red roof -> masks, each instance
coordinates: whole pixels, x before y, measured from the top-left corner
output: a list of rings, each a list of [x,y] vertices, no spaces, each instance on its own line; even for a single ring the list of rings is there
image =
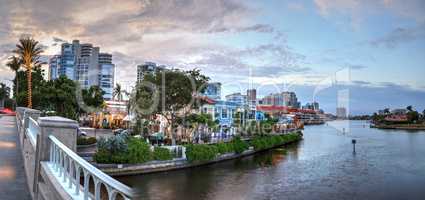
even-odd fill
[[[204,101],[209,104],[215,104],[216,102],[216,101],[206,96],[194,96],[197,98]]]

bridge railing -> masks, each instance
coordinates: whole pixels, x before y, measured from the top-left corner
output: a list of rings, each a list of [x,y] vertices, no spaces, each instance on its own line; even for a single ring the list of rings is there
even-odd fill
[[[33,119],[34,118],[29,117],[28,120],[28,127],[26,131],[25,132],[26,136],[30,139],[30,141],[35,148],[37,144],[37,135],[41,134],[40,133],[40,128],[38,122]]]
[[[72,196],[76,196],[81,197],[85,200],[91,198],[92,194],[95,199],[100,199],[101,192],[100,188],[102,183],[106,187],[108,199],[111,200],[115,200],[119,194],[126,199],[131,199],[133,196],[132,189],[109,176],[98,169],[79,156],[66,146],[60,142],[57,138],[50,134],[49,138],[51,142],[50,149],[50,167],[54,170],[62,185],[70,192],[72,192]],[[89,182],[91,176],[94,182],[94,194],[89,193]],[[84,184],[80,185],[81,173],[84,179]]]
[[[18,107],[16,116],[19,139],[21,146],[24,163],[25,172],[30,190],[33,199],[57,200],[64,199],[82,199],[86,200],[91,199],[96,200],[105,199],[105,194],[108,200],[123,199],[127,200],[137,198],[132,189],[116,180],[95,167],[81,157],[76,154],[77,146],[78,124],[76,121],[57,116],[47,117],[40,117],[41,112],[37,110],[22,107]]]

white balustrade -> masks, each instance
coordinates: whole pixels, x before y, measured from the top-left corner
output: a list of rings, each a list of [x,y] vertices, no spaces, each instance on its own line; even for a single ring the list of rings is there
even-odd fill
[[[108,200],[115,200],[119,194],[126,199],[131,199],[133,195],[132,189],[109,176],[98,169],[79,156],[74,152],[62,143],[54,136],[50,134],[49,138],[51,142],[50,149],[50,159],[49,166],[51,170],[63,187],[73,199],[85,199],[83,200],[92,199],[99,200],[101,195],[101,185],[105,186],[107,193]],[[89,193],[90,176],[93,180],[94,184],[94,194]],[[80,181],[81,175],[83,175],[84,182],[81,186]]]
[[[40,132],[40,128],[39,127],[38,122],[36,122],[33,118],[29,117],[28,123],[28,127],[26,133],[26,134],[35,148],[37,141],[37,136]]]

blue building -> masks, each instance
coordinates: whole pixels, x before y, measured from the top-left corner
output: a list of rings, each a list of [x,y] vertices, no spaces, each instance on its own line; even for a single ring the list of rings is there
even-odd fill
[[[54,55],[49,61],[50,65],[49,72],[49,79],[52,80],[57,79],[59,76],[59,67],[61,64],[61,56],[59,55]]]
[[[61,46],[61,55],[56,55],[50,59],[49,68],[50,66],[50,79],[53,80],[60,76],[64,76],[79,83],[81,88],[86,89],[92,86],[98,86],[105,92],[104,99],[107,100],[112,100],[112,95],[114,84],[115,72],[115,66],[112,62],[112,55],[107,53],[100,53],[99,47],[95,47],[91,44],[87,43],[82,44],[77,40],[75,40],[71,43],[63,43]]]
[[[200,108],[202,113],[206,113],[210,114],[213,118],[213,120],[218,120],[220,126],[223,127],[230,127],[233,125],[234,117],[240,105],[234,102],[233,102],[219,100],[213,102],[215,103],[211,103],[205,104]]]
[[[214,100],[220,100],[221,98],[221,83],[217,82],[213,82],[215,83],[208,83],[204,92],[204,95]]]

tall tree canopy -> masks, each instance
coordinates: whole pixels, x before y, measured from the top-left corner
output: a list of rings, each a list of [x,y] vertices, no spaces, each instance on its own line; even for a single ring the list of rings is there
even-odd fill
[[[32,109],[32,68],[37,65],[42,63],[40,61],[40,56],[43,51],[42,47],[37,41],[32,38],[28,37],[25,37],[20,39],[18,45],[17,43],[15,52],[20,58],[27,71],[27,95],[28,107]]]
[[[195,69],[195,70],[186,71],[174,70],[164,70],[159,73],[145,74],[143,82],[137,84],[131,96],[130,102],[132,106],[132,109],[139,117],[160,114],[166,118],[173,128],[176,123],[176,113],[179,112],[179,115],[185,116],[186,112],[182,111],[186,108],[193,108],[199,106],[196,96],[204,90],[209,78],[201,74],[200,71]]]

